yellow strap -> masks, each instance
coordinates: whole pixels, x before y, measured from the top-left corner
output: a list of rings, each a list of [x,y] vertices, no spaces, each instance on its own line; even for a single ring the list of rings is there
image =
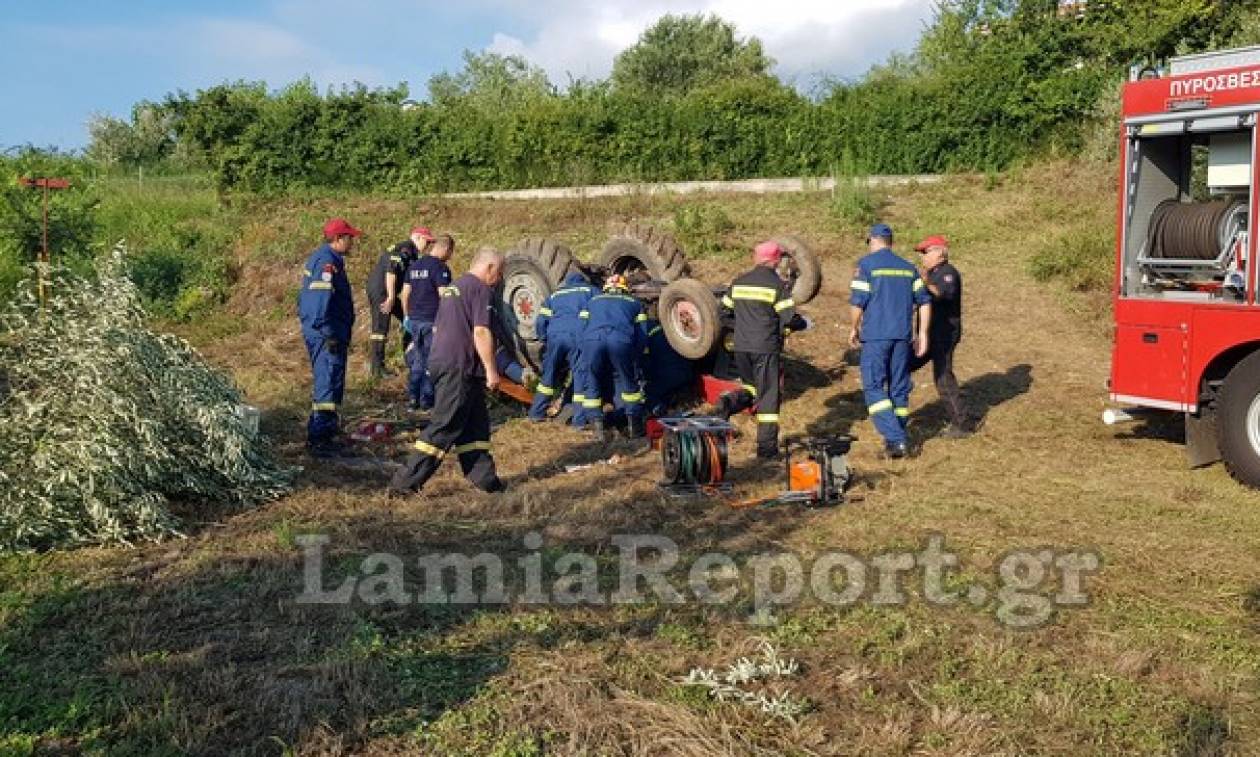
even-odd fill
[[[440,460],[445,456],[446,452],[440,448],[420,440],[417,440],[414,444],[414,448],[419,452],[436,458]]]
[[[309,287],[310,290],[332,290],[334,285],[330,282],[318,281],[312,281]]]
[[[777,424],[779,421],[779,414],[775,413],[766,413],[764,414],[757,414],[756,419],[758,423],[773,423]]]
[[[764,302],[768,304],[772,304],[778,299],[779,291],[773,288],[742,285],[732,287],[731,296],[734,300],[746,300]]]
[[[868,282],[856,280],[853,280],[850,285],[852,290],[868,292],[871,291],[871,286]]]
[[[453,450],[456,454],[463,454],[469,452],[480,450],[491,451],[491,443],[488,441],[476,441],[454,447]]]
[[[885,268],[883,269],[874,269],[871,273],[872,276],[879,277],[898,277],[911,278],[917,275],[916,271],[904,269],[893,269]]]
[[[553,396],[555,392],[554,388],[542,384],[538,384],[536,388],[537,392],[546,396]]]
[[[327,402],[317,402],[312,404],[312,409],[315,411],[327,411],[336,412],[338,408],[337,403]]]
[[[775,310],[780,312],[788,308],[794,307],[795,302],[790,298],[780,301],[774,305]]]
[[[882,400],[868,406],[868,413],[872,415],[893,409],[893,404],[891,400]]]

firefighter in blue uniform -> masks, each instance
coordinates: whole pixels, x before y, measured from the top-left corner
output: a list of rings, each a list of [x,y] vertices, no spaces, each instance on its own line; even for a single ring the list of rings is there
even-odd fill
[[[529,413],[529,419],[537,421],[546,420],[546,410],[558,392],[563,393],[566,375],[572,372],[573,401],[580,406],[584,398],[581,392],[586,383],[581,374],[578,344],[585,323],[580,315],[597,291],[582,272],[575,271],[567,275],[561,286],[548,297],[540,308],[535,327],[538,338],[544,342],[544,348],[542,372]]]
[[[851,318],[850,347],[861,348],[861,376],[868,412],[876,428],[885,441],[885,452],[888,457],[900,458],[908,455],[908,437],[906,431],[909,414],[909,397],[912,386],[910,371],[912,355],[922,356],[927,353],[931,318],[931,295],[915,266],[895,254],[891,249],[893,234],[890,227],[881,223],[871,227],[868,239],[869,254],[859,260],[851,285]],[[917,336],[915,330],[915,310],[919,313]]]
[[[586,322],[579,348],[585,368],[585,387],[581,387],[583,413],[577,425],[589,424],[598,440],[604,438],[603,400],[600,387],[611,373],[615,406],[627,419],[629,437],[638,437],[644,434],[645,400],[641,385],[640,360],[647,341],[645,328],[647,317],[640,302],[629,294],[629,286],[625,277],[614,273],[606,280],[603,293],[594,296],[579,316]]]
[[[308,421],[307,442],[310,452],[317,456],[328,456],[338,452],[335,438],[339,428],[338,409],[344,394],[346,363],[352,328],[355,316],[351,288],[346,274],[344,256],[350,252],[361,232],[342,218],[333,218],[324,225],[323,232],[325,243],[315,250],[306,261],[299,298],[299,318],[313,373],[312,411]]]
[[[643,371],[648,416],[665,417],[672,403],[677,396],[691,388],[695,381],[695,369],[692,361],[680,355],[670,344],[659,321],[650,318],[646,323],[647,345],[644,352]]]

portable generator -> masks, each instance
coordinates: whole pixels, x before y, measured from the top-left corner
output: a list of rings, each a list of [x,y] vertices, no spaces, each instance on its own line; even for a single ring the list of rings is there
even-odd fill
[[[848,436],[836,436],[790,440],[785,443],[785,453],[788,490],[778,497],[780,501],[795,501],[811,506],[823,506],[843,502],[846,490],[853,478],[847,460],[854,439]]]

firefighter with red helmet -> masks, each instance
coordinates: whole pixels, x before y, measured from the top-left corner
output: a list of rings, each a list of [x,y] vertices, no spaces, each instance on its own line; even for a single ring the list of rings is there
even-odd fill
[[[776,271],[784,252],[778,242],[766,241],[757,245],[753,252],[754,268],[733,281],[729,291],[722,299],[724,309],[735,318],[733,348],[735,365],[742,386],[740,390],[723,394],[719,401],[718,413],[725,417],[754,407],[757,423],[757,457],[770,460],[778,456],[779,413],[781,401],[782,350],[785,336],[792,330],[802,330],[805,320],[796,314],[789,283],[783,280]]]
[[[646,325],[648,318],[640,302],[629,294],[629,284],[624,275],[614,274],[606,279],[602,293],[592,297],[579,316],[584,323],[579,350],[585,369],[582,373],[587,385],[579,391],[583,397],[581,417],[575,421],[579,425],[589,425],[599,440],[604,436],[603,402],[601,388],[611,374],[616,409],[626,415],[629,436],[634,437],[643,436],[645,429],[645,400],[640,372],[640,359],[647,343]]]

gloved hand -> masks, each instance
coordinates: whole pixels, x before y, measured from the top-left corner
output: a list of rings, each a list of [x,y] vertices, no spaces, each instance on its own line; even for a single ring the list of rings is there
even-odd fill
[[[341,354],[345,348],[345,344],[340,340],[335,337],[326,336],[323,343],[326,350],[334,354]]]

